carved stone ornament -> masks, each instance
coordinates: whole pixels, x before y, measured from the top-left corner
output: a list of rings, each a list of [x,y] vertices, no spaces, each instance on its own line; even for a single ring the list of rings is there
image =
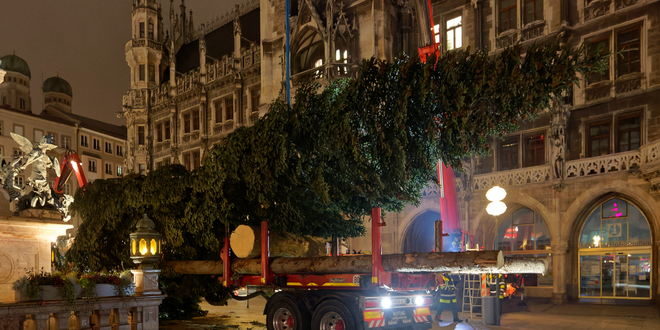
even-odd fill
[[[19,146],[21,153],[14,156],[13,160],[0,168],[0,176],[3,182],[3,187],[7,192],[9,196],[9,201],[14,203],[24,197],[31,196],[30,201],[30,207],[36,207],[38,203],[40,206],[51,205],[57,209],[62,215],[64,221],[69,221],[71,217],[69,211],[69,207],[73,201],[73,197],[66,194],[55,194],[48,182],[48,170],[51,169],[55,172],[55,176],[60,177],[60,166],[57,158],[48,156],[47,152],[56,148],[56,145],[49,143],[49,137],[44,137],[38,142],[34,144],[26,138],[20,135],[14,133],[10,133],[11,137]],[[26,183],[22,183],[19,177],[27,177]],[[30,172],[27,176],[23,173],[27,171],[30,166]]]

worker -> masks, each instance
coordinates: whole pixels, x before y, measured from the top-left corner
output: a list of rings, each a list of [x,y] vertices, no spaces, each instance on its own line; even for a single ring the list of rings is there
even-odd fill
[[[436,308],[437,312],[436,317],[436,321],[442,322],[441,315],[444,310],[451,310],[453,317],[453,322],[461,322],[458,316],[458,309],[456,295],[456,287],[452,278],[446,274],[442,274],[437,278],[438,284],[436,291]]]

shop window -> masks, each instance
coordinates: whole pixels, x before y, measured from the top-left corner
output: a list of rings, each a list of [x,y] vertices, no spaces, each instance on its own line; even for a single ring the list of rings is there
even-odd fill
[[[507,137],[502,140],[499,144],[498,163],[498,170],[508,170],[518,168],[520,167],[519,160],[519,150],[520,138],[517,134],[516,136]]]
[[[498,7],[498,32],[501,33],[511,29],[517,29],[517,0],[499,0]]]
[[[524,144],[523,165],[524,167],[541,165],[545,163],[545,138],[544,134],[531,134],[523,137]]]
[[[446,32],[446,49],[449,50],[460,48],[462,47],[462,16],[459,15],[452,18],[446,20],[445,24]]]
[[[518,259],[525,258],[530,258],[545,259],[551,262],[551,236],[547,226],[541,215],[526,207],[523,207],[513,212],[502,221],[498,226],[497,236],[495,238],[495,249],[504,251],[508,255],[516,255]],[[524,276],[526,286],[547,286],[552,285],[552,267],[549,266],[548,272],[542,275],[532,274],[516,274],[515,276]]]
[[[588,127],[587,152],[588,157],[591,157],[609,154],[610,152],[610,133],[611,121],[607,120],[591,123]]]
[[[621,198],[614,197],[609,199],[595,207],[585,221],[579,235],[579,254],[580,297],[599,298],[650,299],[651,295],[652,245],[652,235],[648,221],[642,212],[633,204]]]
[[[527,24],[539,20],[543,20],[543,0],[523,0],[523,24]]]

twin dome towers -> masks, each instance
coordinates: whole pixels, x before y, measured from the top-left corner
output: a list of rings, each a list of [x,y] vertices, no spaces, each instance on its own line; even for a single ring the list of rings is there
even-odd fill
[[[31,75],[29,66],[25,60],[14,54],[0,57],[0,106],[5,106],[17,110],[27,112],[31,112],[30,85]],[[73,93],[71,85],[65,80],[57,75],[44,80],[42,87],[42,91],[44,94],[44,107],[52,106],[66,112],[71,112],[71,105]]]

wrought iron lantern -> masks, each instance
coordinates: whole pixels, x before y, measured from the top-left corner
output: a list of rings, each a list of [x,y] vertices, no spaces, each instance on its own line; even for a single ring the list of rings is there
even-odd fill
[[[137,223],[135,231],[130,234],[130,257],[136,264],[149,265],[156,263],[160,259],[161,253],[161,235],[156,231],[154,222],[145,214]]]

